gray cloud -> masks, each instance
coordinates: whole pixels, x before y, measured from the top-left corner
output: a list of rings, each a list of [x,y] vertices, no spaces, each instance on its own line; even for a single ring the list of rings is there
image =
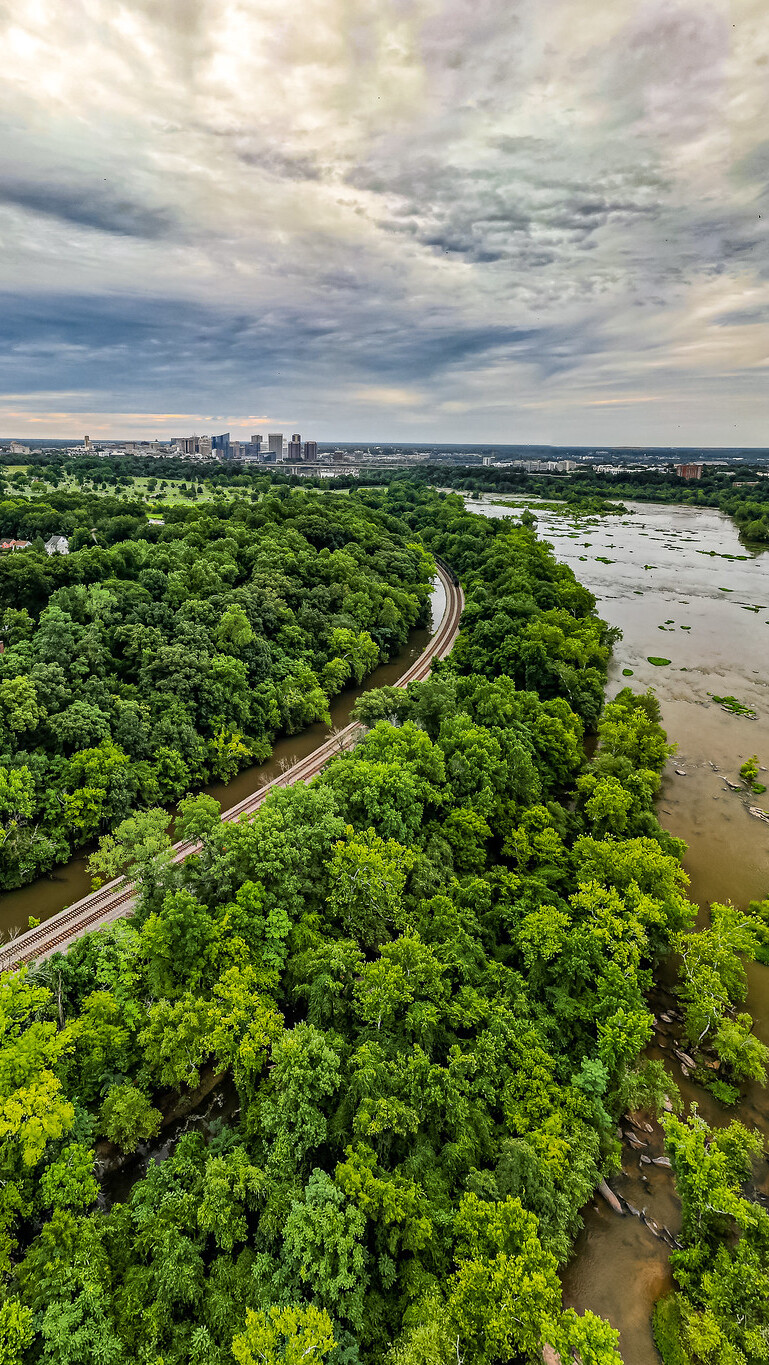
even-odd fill
[[[170,209],[158,209],[134,202],[93,185],[60,185],[28,181],[7,177],[0,177],[0,204],[17,206],[31,213],[54,218],[83,227],[117,235],[153,239],[167,236],[172,231],[173,219]]]
[[[692,438],[721,421],[759,435],[769,271],[763,200],[769,182],[768,101],[761,61],[769,56],[769,16],[735,17],[725,1],[626,0],[601,8],[586,0],[375,0],[306,0],[292,11],[277,0],[181,0],[116,7],[107,0],[89,0],[87,11],[65,5],[0,17],[7,66],[3,90],[5,329],[0,378],[7,393],[85,391],[107,411],[183,410],[202,394],[213,411],[266,411],[310,403],[341,426],[363,391],[379,436],[392,416],[386,399],[440,437],[447,421],[491,437],[512,425],[525,439],[547,439],[542,423],[562,423],[566,440],[621,440],[615,405],[623,395],[643,413],[688,413]]]

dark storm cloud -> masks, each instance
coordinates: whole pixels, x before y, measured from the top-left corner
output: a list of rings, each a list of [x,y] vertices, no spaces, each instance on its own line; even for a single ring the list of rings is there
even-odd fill
[[[446,326],[446,316],[434,311],[417,324],[373,317],[310,323],[300,316],[284,317],[279,331],[269,320],[208,309],[163,298],[139,300],[128,297],[90,298],[57,295],[33,300],[6,295],[0,297],[4,325],[0,349],[0,388],[7,392],[35,394],[43,376],[48,389],[72,390],[88,375],[91,387],[117,395],[118,406],[137,384],[148,398],[166,395],[175,403],[205,398],[233,401],[245,387],[273,384],[289,365],[301,367],[308,381],[341,372],[361,382],[383,375],[391,383],[422,383],[448,371],[496,357],[543,365],[543,372],[574,364],[577,352],[569,353],[568,337],[551,329],[519,329],[512,327]]]
[[[21,208],[32,214],[39,214],[102,232],[131,237],[158,239],[166,236],[172,231],[173,217],[169,210],[152,208],[129,200],[106,189],[89,185],[60,185],[0,176],[0,205],[9,205]]]
[[[766,347],[757,324],[769,302],[767,102],[764,60],[769,54],[769,21],[752,0],[748,19],[721,0],[624,0],[603,7],[584,0],[307,0],[292,8],[282,0],[136,0],[128,5],[92,0],[83,6],[21,4],[0,25],[5,63],[0,102],[6,174],[2,228],[7,290],[0,374],[6,393],[89,392],[106,412],[198,411],[197,396],[208,394],[209,412],[293,412],[296,394],[338,419],[363,388],[381,435],[395,408],[440,436],[442,412],[468,412],[467,429],[489,437],[504,422],[560,402],[567,439],[621,439],[622,431],[592,425],[624,395],[649,415],[654,394],[699,391],[694,423],[737,422],[722,398],[729,385],[752,394],[751,423],[763,409]],[[252,399],[264,387],[273,405]]]

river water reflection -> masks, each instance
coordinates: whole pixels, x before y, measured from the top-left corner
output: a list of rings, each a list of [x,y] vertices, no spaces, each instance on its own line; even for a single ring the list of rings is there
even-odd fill
[[[608,695],[623,686],[656,688],[668,737],[679,749],[667,766],[658,811],[664,826],[689,844],[685,865],[691,880],[690,897],[704,909],[714,900],[730,900],[740,906],[769,895],[769,827],[748,813],[750,804],[769,809],[769,794],[751,798],[729,788],[724,779],[739,784],[739,766],[754,753],[769,768],[769,551],[753,555],[742,545],[732,520],[715,510],[648,504],[626,504],[629,514],[588,520],[531,504],[541,535],[597,598],[600,615],[624,632],[611,664]],[[669,1284],[667,1250],[637,1218],[618,1218],[604,1206],[586,1211],[585,1226],[563,1278],[565,1302],[581,1311],[589,1308],[608,1318],[620,1332],[625,1365],[659,1365],[649,1323],[653,1303]],[[644,1201],[657,1221],[674,1227],[678,1215],[668,1173],[655,1171],[641,1196],[627,1193],[634,1202]],[[769,968],[751,964],[748,1009],[755,1019],[757,1034],[769,1044]],[[737,1117],[769,1133],[769,1097],[761,1087],[749,1087]],[[710,1122],[726,1122],[736,1111],[727,1112],[700,1089],[687,1084],[679,1074],[675,1077],[688,1103],[695,1099]],[[710,694],[735,697],[756,712],[756,720],[725,712]],[[488,500],[467,499],[468,509],[493,517],[517,514]],[[666,667],[650,664],[650,656],[670,659]]]

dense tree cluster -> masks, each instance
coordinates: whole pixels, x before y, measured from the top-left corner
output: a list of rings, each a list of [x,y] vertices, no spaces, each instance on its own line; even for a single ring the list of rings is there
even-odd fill
[[[329,699],[401,649],[411,627],[425,623],[433,563],[405,524],[391,515],[344,500],[284,489],[250,506],[244,502],[166,509],[160,524],[150,524],[145,511],[106,497],[57,494],[51,503],[19,500],[0,504],[1,527],[30,540],[58,531],[71,536],[69,555],[47,555],[40,547],[0,556],[0,827],[0,886],[16,886],[69,857],[71,851],[139,809],[169,803],[213,780],[224,780],[269,754],[274,737],[328,717]]]
[[[310,785],[275,790],[254,820],[223,826],[208,796],[183,801],[178,832],[200,839],[201,851],[179,866],[163,855],[163,814],[135,817],[115,833],[109,854],[139,872],[141,892],[137,915],[2,983],[0,1210],[6,1290],[0,1333],[8,1362],[210,1365],[317,1358],[335,1364],[541,1361],[544,1347],[585,1365],[617,1363],[616,1333],[597,1317],[562,1311],[559,1275],[590,1192],[619,1159],[615,1118],[630,1104],[658,1100],[666,1082],[659,1066],[639,1060],[653,1022],[645,999],[655,959],[691,921],[678,843],[659,828],[651,806],[667,751],[653,700],[624,692],[605,715],[597,759],[585,764],[582,733],[598,714],[608,643],[591,598],[537,541],[534,531],[467,517],[457,500],[398,493],[385,504],[460,568],[467,591],[467,624],[452,658],[426,682],[367,694],[358,702],[367,736]],[[179,1120],[202,1094],[218,1085],[226,1097],[222,1117]],[[132,1154],[153,1145],[158,1155],[143,1172]]]
[[[694,1111],[686,1123],[671,1115],[666,1122],[666,1144],[673,1166],[683,1212],[682,1248],[670,1257],[678,1289],[657,1305],[654,1322],[655,1338],[666,1365],[758,1365],[767,1359],[769,1335],[769,1212],[745,1193],[755,1161],[762,1156],[763,1144],[760,1135],[733,1121],[728,1127],[713,1129]]]
[[[147,810],[121,823],[96,855],[96,865],[129,868],[141,883],[137,914],[25,972],[0,979],[0,1345],[6,1365],[275,1365],[315,1359],[333,1365],[500,1365],[547,1360],[618,1365],[617,1333],[595,1315],[562,1310],[559,1273],[597,1181],[620,1165],[616,1118],[638,1104],[659,1105],[672,1084],[660,1064],[642,1060],[654,1021],[646,1000],[656,961],[692,929],[680,843],[661,829],[652,809],[668,750],[655,697],[623,691],[598,719],[610,639],[590,596],[536,539],[535,529],[468,517],[459,501],[402,488],[357,496],[350,516],[396,518],[462,572],[467,600],[465,625],[453,654],[426,682],[365,693],[356,708],[368,731],[354,751],[334,759],[314,783],[274,790],[255,819],[222,825],[211,797],[189,797],[181,803],[177,831],[201,845],[182,865],[169,859],[163,810]],[[694,1236],[721,1234],[699,1169],[710,1160],[708,1142],[687,1158],[687,1127],[669,1123],[668,1136]],[[720,1200],[745,1172],[727,1137],[721,1166],[711,1162]],[[698,1251],[680,1267],[704,1283],[706,1257]],[[583,733],[598,720],[598,751],[586,762]],[[711,968],[729,977],[733,963],[724,950]],[[754,1271],[761,1248],[739,1263]]]

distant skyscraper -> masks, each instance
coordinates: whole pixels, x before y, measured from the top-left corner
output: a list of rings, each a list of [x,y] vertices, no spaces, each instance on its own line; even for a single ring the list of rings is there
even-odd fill
[[[252,453],[257,455],[261,453],[262,439],[261,434],[253,434],[251,437],[251,445],[253,449]]]
[[[89,435],[85,435],[84,440],[84,447],[86,450],[89,449],[91,444]]]
[[[268,450],[278,460],[282,459],[283,449],[283,433],[268,433]]]
[[[298,433],[294,433],[288,445],[288,460],[292,462],[300,461],[302,456],[302,450],[301,435]]]
[[[212,437],[212,453],[215,453],[218,458],[225,459],[230,458],[230,433],[224,433],[224,434]]]
[[[304,447],[304,461],[313,462],[317,461],[318,455],[317,441],[306,441]]]

